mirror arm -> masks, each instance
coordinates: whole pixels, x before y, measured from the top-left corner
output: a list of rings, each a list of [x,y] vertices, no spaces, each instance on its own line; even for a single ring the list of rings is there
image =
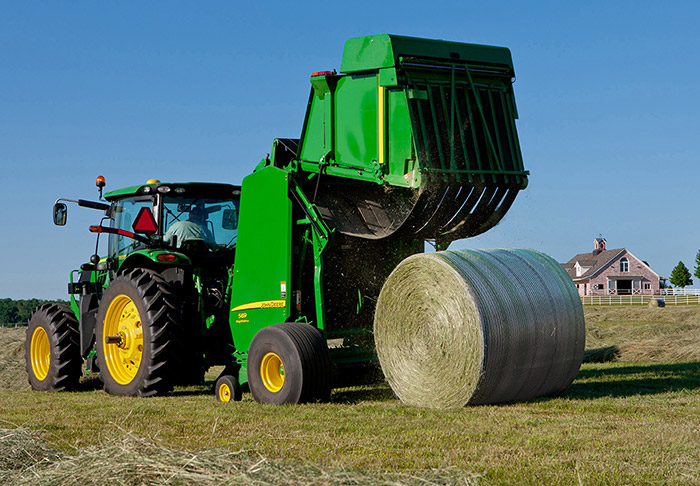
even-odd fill
[[[74,200],[65,198],[58,198],[55,202],[55,204],[58,204],[60,202],[70,202],[78,204],[79,202],[78,200]]]

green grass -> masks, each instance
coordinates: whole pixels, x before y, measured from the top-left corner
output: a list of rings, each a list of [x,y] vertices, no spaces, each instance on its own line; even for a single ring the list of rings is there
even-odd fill
[[[207,387],[181,389],[171,396],[149,399],[110,397],[100,390],[53,394],[18,391],[0,391],[0,427],[20,427],[43,431],[41,437],[54,447],[71,452],[93,445],[97,446],[127,433],[154,438],[169,446],[191,450],[217,448],[233,451],[252,451],[272,460],[378,472],[389,471],[408,472],[455,469],[482,475],[484,484],[577,484],[580,478],[584,484],[639,484],[659,481],[671,484],[700,482],[700,363],[611,363],[584,365],[578,379],[564,397],[511,405],[472,407],[454,411],[433,411],[402,406],[384,384],[335,391],[330,404],[279,407],[258,405],[247,396],[242,402],[227,405],[216,402]]]
[[[227,404],[216,403],[209,386],[178,389],[170,396],[147,399],[108,396],[100,390],[97,379],[84,380],[84,391],[54,394],[37,393],[22,389],[0,389],[0,428],[38,430],[47,444],[64,452],[79,453],[89,447],[102,447],[126,435],[152,438],[164,446],[190,451],[211,449],[234,452],[246,451],[294,468],[325,468],[353,472],[357,485],[369,482],[368,478],[400,473],[410,477],[432,478],[430,484],[453,484],[464,478],[480,477],[478,484],[611,484],[700,484],[700,364],[697,358],[682,360],[649,359],[585,364],[571,388],[561,397],[507,405],[471,407],[452,411],[436,411],[403,406],[384,383],[335,390],[330,403],[298,406],[263,406],[253,402],[247,393],[242,402]],[[595,339],[595,347],[634,342],[635,331],[642,330],[641,339],[650,347],[686,346],[677,338],[700,329],[700,320],[667,312],[662,319],[613,315],[586,311],[589,331],[597,329],[608,333]],[[387,480],[376,484],[397,484]],[[672,324],[678,318],[685,323]]]
[[[53,446],[68,452],[101,444],[128,432],[156,439],[169,446],[191,450],[213,448],[252,451],[275,461],[287,461],[378,472],[390,471],[407,472],[456,469],[483,475],[484,484],[577,484],[580,478],[584,484],[637,484],[658,481],[674,484],[700,480],[700,363],[613,363],[584,365],[578,379],[564,397],[510,405],[473,407],[455,411],[433,411],[402,406],[384,384],[335,391],[330,404],[295,406],[262,406],[246,398],[241,403],[219,404],[206,387],[181,389],[171,396],[149,399],[110,397],[100,390],[55,394],[36,393],[28,391],[0,391],[0,427],[21,427],[42,431],[42,437]]]

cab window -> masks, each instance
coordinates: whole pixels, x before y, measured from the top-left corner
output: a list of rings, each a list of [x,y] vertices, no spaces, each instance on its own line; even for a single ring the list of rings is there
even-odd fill
[[[115,207],[114,214],[113,227],[127,231],[133,232],[133,224],[140,210],[145,207],[153,211],[153,199],[150,197],[134,198],[124,199],[117,202]],[[120,235],[110,235],[109,246],[111,255],[125,255],[138,248],[144,245],[131,238]]]
[[[230,199],[206,198],[165,197],[163,205],[163,232],[165,244],[171,244],[173,235],[177,236],[177,245],[184,243],[183,239],[188,238],[202,240],[212,248],[229,249],[235,246],[237,234],[238,201]]]

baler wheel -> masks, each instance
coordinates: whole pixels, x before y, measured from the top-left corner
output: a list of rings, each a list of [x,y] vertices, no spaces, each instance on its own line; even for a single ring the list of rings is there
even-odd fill
[[[254,399],[261,403],[277,404],[292,403],[302,403],[314,401],[325,401],[329,399],[331,388],[331,361],[326,342],[319,331],[311,325],[300,323],[285,323],[264,328],[256,334],[249,349],[247,367],[249,386]]]
[[[25,346],[25,357],[29,383],[34,390],[43,391],[60,391],[73,389],[77,386],[81,373],[82,360],[79,347],[79,324],[70,308],[66,305],[60,304],[46,304],[37,308],[30,320],[27,330]]]
[[[166,393],[176,381],[178,370],[177,359],[184,347],[183,338],[182,314],[174,290],[158,273],[144,269],[132,269],[114,279],[105,292],[98,310],[96,336],[96,345],[100,375],[105,391],[114,395],[149,396]]]
[[[221,375],[218,379],[215,386],[215,393],[218,401],[226,403],[233,401],[240,401],[242,397],[241,389],[237,379],[231,375]]]

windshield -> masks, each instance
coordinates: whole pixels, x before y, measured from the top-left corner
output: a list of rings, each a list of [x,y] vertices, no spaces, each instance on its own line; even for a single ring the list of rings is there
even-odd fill
[[[113,210],[114,218],[113,227],[124,230],[129,232],[133,232],[133,224],[140,210],[145,207],[153,211],[153,197],[140,197],[138,198],[130,198],[121,200],[116,203]],[[126,236],[121,235],[111,234],[109,238],[110,255],[120,255],[127,254],[136,249],[143,247],[144,245],[136,240]]]
[[[202,241],[213,248],[225,249],[234,247],[236,242],[238,218],[238,201],[232,199],[210,198],[203,197],[199,198],[171,197],[166,196],[163,200],[163,239],[166,244],[175,246],[179,248],[187,241]]]

